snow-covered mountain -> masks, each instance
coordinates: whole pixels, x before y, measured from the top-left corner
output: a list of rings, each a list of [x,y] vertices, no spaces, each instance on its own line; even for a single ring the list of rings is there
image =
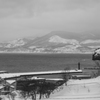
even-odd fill
[[[94,51],[94,49],[99,47],[100,45],[100,39],[98,38],[98,34],[94,34],[93,36],[93,33],[86,36],[86,34],[82,35],[84,34],[73,33],[73,34],[70,32],[58,31],[54,31],[44,36],[35,38],[27,38],[17,39],[12,41],[1,43],[0,44],[0,52],[3,53],[1,52],[6,53],[4,52],[9,53],[90,53]],[[87,38],[88,37],[90,38]]]
[[[9,42],[8,43],[5,47],[7,48],[11,48],[18,47],[25,45],[27,43],[22,39],[17,39]]]
[[[74,39],[65,39],[60,37],[60,36],[55,35],[51,37],[50,36],[49,42],[56,43],[58,43],[69,44],[76,45],[80,43],[76,40]]]

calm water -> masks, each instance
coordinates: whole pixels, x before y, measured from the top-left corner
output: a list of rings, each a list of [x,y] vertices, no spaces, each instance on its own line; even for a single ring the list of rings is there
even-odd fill
[[[66,68],[66,67],[75,68],[77,67],[77,63],[79,62],[81,63],[81,67],[87,67],[94,66],[94,62],[90,59],[92,59],[91,55],[83,54],[0,54],[0,70],[6,70],[10,72],[22,72],[37,71],[41,71],[54,70],[58,70]]]

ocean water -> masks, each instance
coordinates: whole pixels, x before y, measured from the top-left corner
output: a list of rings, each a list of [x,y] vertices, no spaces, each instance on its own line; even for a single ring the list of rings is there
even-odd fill
[[[69,69],[73,69],[77,68],[77,63],[80,62],[81,66],[81,68],[86,67],[88,67],[95,66],[94,62],[92,60],[92,55],[88,54],[0,54],[0,70],[5,70],[9,72],[23,72],[42,71],[61,70],[66,68],[67,67],[71,68]]]

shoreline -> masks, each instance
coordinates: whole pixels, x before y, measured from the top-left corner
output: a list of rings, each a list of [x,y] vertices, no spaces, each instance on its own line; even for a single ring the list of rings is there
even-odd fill
[[[31,52],[33,53],[29,52],[0,52],[0,54],[93,54],[93,52],[87,53],[82,53],[84,52],[80,53],[73,52],[67,53],[69,52],[65,53],[66,52],[62,53],[47,53],[49,52],[45,53],[47,52],[43,53],[37,53]]]

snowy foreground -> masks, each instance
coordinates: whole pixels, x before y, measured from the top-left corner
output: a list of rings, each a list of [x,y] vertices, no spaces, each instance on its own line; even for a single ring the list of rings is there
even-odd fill
[[[100,75],[99,77],[91,79],[77,80],[69,80],[66,86],[65,84],[62,89],[59,91],[53,94],[51,94],[50,98],[47,100],[100,100]]]
[[[100,100],[100,75],[99,77],[90,79],[74,80],[70,80],[66,83],[68,84],[66,85],[61,86],[51,94],[50,98],[46,99],[46,98],[41,99],[44,100]],[[25,100],[25,99],[19,97],[19,93],[15,98],[15,100]],[[3,100],[9,100],[9,98],[5,97],[3,97]],[[28,98],[27,100],[31,100],[31,97],[30,99]]]

